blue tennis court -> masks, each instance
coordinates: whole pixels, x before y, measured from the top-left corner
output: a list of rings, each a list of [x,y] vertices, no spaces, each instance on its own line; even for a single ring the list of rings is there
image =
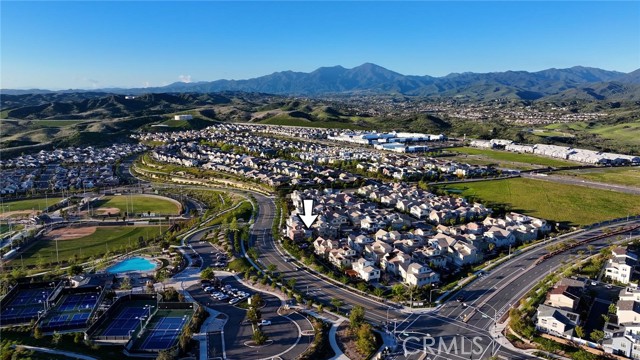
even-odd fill
[[[98,299],[99,293],[91,293],[89,294],[76,294],[68,295],[61,304],[57,307],[57,311],[62,312],[67,312],[81,310],[91,310],[96,304]]]
[[[22,289],[11,299],[5,304],[3,302],[0,314],[2,321],[10,321],[16,319],[23,319],[27,320],[36,317],[39,311],[45,309],[46,301],[53,290],[52,288],[40,288],[38,289]]]
[[[129,335],[130,331],[135,330],[141,323],[141,319],[143,320],[149,315],[151,307],[147,305],[142,307],[125,307],[118,313],[107,328],[101,335],[106,336],[125,336]]]
[[[80,293],[63,295],[62,299],[42,322],[41,327],[47,331],[52,330],[75,329],[86,327],[89,318],[99,299],[99,292],[90,292],[88,293]]]
[[[184,326],[188,322],[189,318],[186,314],[182,317],[163,317],[153,328],[148,329],[149,333],[145,340],[140,348],[142,350],[161,350],[169,348],[176,344]]]

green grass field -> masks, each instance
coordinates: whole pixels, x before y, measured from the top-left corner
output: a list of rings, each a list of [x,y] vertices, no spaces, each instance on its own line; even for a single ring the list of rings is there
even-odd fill
[[[531,154],[523,154],[505,151],[472,148],[468,147],[459,147],[447,149],[448,151],[461,154],[473,155],[487,159],[489,161],[497,161],[530,164],[543,166],[560,167],[574,166],[578,163],[556,159],[539,156]]]
[[[47,205],[50,206],[64,199],[60,197],[50,197],[48,198],[30,199],[7,202],[2,203],[5,205],[4,211],[15,211],[30,210],[35,209],[36,211],[44,209]]]
[[[126,248],[138,248],[138,239],[141,235],[146,240],[154,237],[160,234],[160,226],[105,226],[103,227],[98,227],[93,234],[83,237],[75,239],[61,240],[57,241],[59,256],[60,261],[67,261],[77,255],[79,260],[87,259],[90,257],[98,257],[103,255],[108,252],[112,252]],[[50,240],[39,240],[32,246],[23,253],[22,259],[14,259],[12,263],[22,264],[22,260],[25,266],[43,264],[48,264],[56,262],[56,241]],[[167,226],[162,227],[166,230]]]
[[[593,181],[607,183],[623,185],[640,187],[640,167],[625,167],[621,168],[611,168],[597,169],[579,170],[581,171],[570,170],[558,172],[557,174],[570,176]]]
[[[587,130],[591,133],[596,134],[604,138],[635,145],[640,145],[640,120],[635,122],[613,125],[609,125],[594,127],[593,129]]]
[[[97,211],[101,208],[117,208],[120,210],[120,214],[124,214],[128,207],[130,212],[137,214],[138,213],[146,213],[149,211],[153,213],[166,215],[164,214],[176,215],[180,213],[180,209],[178,205],[171,200],[152,196],[138,195],[133,195],[131,196],[125,195],[119,196],[107,196],[103,199],[97,202],[94,207]]]
[[[518,178],[505,180],[476,182],[452,185],[445,188],[462,190],[462,196],[474,195],[483,200],[496,204],[509,204],[513,210],[557,222],[564,222],[575,225],[584,225],[633,214],[640,214],[640,196],[595,189],[540,180]]]

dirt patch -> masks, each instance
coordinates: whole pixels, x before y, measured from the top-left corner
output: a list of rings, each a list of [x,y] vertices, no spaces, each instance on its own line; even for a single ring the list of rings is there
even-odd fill
[[[51,231],[47,233],[47,238],[53,240],[68,240],[75,239],[91,235],[91,234],[95,233],[97,227],[93,226],[94,227],[86,227],[72,228],[70,227],[51,230]]]
[[[16,211],[5,211],[4,214],[0,214],[0,219],[5,220],[10,218],[15,219],[13,218],[30,217],[36,214],[38,212],[31,210],[18,210]]]
[[[349,321],[344,321],[338,327],[336,335],[338,344],[340,348],[349,359],[354,360],[366,360],[367,356],[363,355],[356,350],[356,337],[351,336],[349,328]]]
[[[116,208],[107,207],[103,208],[99,208],[95,210],[95,213],[99,215],[103,215],[110,214],[112,215],[119,214],[120,210],[121,209]]]

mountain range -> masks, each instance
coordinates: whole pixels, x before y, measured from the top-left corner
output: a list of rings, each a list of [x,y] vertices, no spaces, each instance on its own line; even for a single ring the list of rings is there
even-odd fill
[[[449,97],[460,97],[475,100],[490,100],[498,98],[517,98],[525,100],[535,100],[546,97],[561,99],[610,100],[640,100],[640,69],[627,73],[579,66],[563,69],[549,69],[536,72],[516,71],[485,73],[454,73],[441,77],[404,75],[371,63],[366,63],[350,69],[341,66],[323,67],[309,73],[289,71],[284,71],[246,80],[219,80],[207,82],[178,82],[161,87],[121,89],[115,88],[90,90],[96,92],[137,95],[148,93],[209,93],[227,91],[255,92],[286,95],[321,96],[325,95],[382,94],[398,94],[410,96]],[[29,90],[12,90],[8,89],[1,92],[8,95],[46,93],[51,91],[35,89]],[[79,92],[79,90],[65,90],[60,93]]]

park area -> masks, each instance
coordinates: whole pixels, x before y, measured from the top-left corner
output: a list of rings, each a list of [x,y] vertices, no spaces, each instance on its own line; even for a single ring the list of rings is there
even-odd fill
[[[586,225],[610,219],[624,217],[630,215],[640,214],[640,196],[627,194],[572,185],[561,184],[547,181],[521,178],[475,182],[450,185],[443,187],[465,196],[472,196],[481,200],[488,202],[490,206],[503,205],[508,205],[511,211],[521,212],[533,216],[570,225]]]
[[[108,214],[115,215],[117,214],[122,215],[126,212],[132,214],[142,214],[153,213],[157,215],[178,215],[181,211],[181,205],[175,200],[164,197],[152,195],[117,195],[115,196],[107,196],[97,201],[92,205],[97,215],[104,215]]]
[[[498,167],[510,168],[520,170],[525,170],[550,167],[566,167],[580,165],[579,163],[530,154],[517,153],[513,152],[497,150],[472,148],[468,147],[456,147],[447,149],[447,151],[456,154],[452,159],[461,162],[467,163],[471,165],[488,165],[492,164]]]
[[[72,260],[77,261],[100,257],[109,252],[128,250],[139,248],[137,240],[141,237],[146,241],[161,234],[161,226],[94,226],[92,227],[69,227],[53,230],[46,234],[42,239],[38,240],[30,247],[24,251],[22,257],[11,260],[11,265],[18,265],[43,267],[58,261],[63,262]],[[162,228],[166,230],[167,226]]]
[[[3,212],[0,218],[17,217],[30,216],[44,209],[61,201],[64,198],[58,197],[50,197],[48,198],[43,198],[19,200],[6,202],[3,202]]]

